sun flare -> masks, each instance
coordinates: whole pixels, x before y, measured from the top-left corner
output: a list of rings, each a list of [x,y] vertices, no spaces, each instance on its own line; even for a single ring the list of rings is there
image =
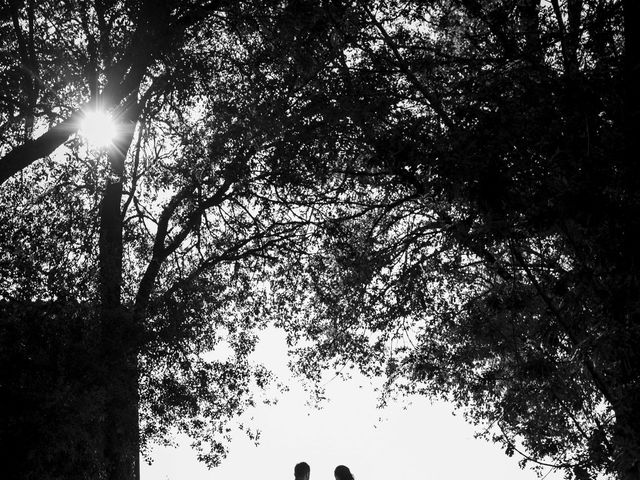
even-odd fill
[[[92,111],[86,113],[81,125],[80,132],[89,144],[98,148],[103,148],[111,145],[116,135],[116,125],[112,118],[107,112],[99,111]]]

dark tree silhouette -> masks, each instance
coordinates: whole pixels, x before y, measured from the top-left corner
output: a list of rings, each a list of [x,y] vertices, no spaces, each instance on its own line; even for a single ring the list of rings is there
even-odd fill
[[[5,468],[24,478],[89,478],[129,479],[139,477],[138,454],[149,441],[163,441],[173,428],[190,434],[201,450],[202,459],[214,466],[224,454],[230,420],[253,402],[253,392],[269,382],[269,372],[248,362],[261,316],[260,271],[269,268],[279,252],[290,251],[307,236],[309,222],[303,209],[293,212],[280,198],[279,187],[298,174],[296,164],[278,165],[272,145],[282,141],[280,127],[298,123],[289,110],[297,101],[297,91],[334,52],[327,40],[331,27],[318,21],[311,3],[304,18],[289,3],[173,1],[26,2],[12,2],[2,7],[3,29],[2,85],[1,205],[0,211],[2,336],[8,359],[25,366],[24,374],[9,375],[3,384],[9,404],[23,408],[3,425],[2,443],[25,449],[25,455],[9,457]],[[89,147],[77,133],[86,114],[94,108],[111,113],[120,131],[105,150]],[[11,431],[45,398],[48,404],[32,418],[42,420],[61,403],[84,407],[76,416],[66,407],[38,429],[18,438]],[[207,354],[226,339],[235,354],[226,361],[208,359]],[[56,385],[48,394],[28,381],[51,375],[40,386]],[[86,376],[76,374],[74,358],[89,362]],[[38,432],[49,426],[53,433],[36,442]],[[311,58],[302,70],[291,59]],[[68,434],[60,430],[65,421],[72,424]],[[305,28],[313,27],[313,43],[309,41]],[[46,360],[33,364],[30,352]],[[51,347],[37,343],[50,335]],[[79,449],[80,438],[94,439]],[[49,360],[56,370],[41,369]],[[69,348],[62,360],[54,357]]]
[[[266,2],[153,1],[37,2],[9,1],[1,8],[3,56],[0,60],[2,133],[0,167],[2,210],[1,302],[7,338],[38,338],[22,317],[45,318],[42,328],[67,318],[73,335],[62,329],[45,356],[79,343],[78,357],[99,362],[96,385],[68,398],[80,406],[93,397],[97,403],[74,421],[78,432],[98,432],[93,464],[79,465],[78,472],[101,472],[110,479],[135,478],[139,448],[178,427],[209,447],[205,460],[218,461],[227,422],[250,401],[252,375],[261,386],[268,376],[247,362],[255,328],[272,316],[290,331],[291,339],[312,338],[311,348],[299,349],[298,370],[314,378],[322,367],[347,360],[373,375],[387,373],[390,385],[452,399],[511,455],[518,449],[529,460],[562,468],[579,480],[600,473],[638,480],[640,451],[638,352],[638,134],[638,3],[631,0],[497,0]],[[96,105],[111,112],[122,127],[117,140],[105,151],[90,150],[75,134],[86,111]],[[237,353],[232,362],[210,362],[204,357],[227,332]],[[63,357],[59,385],[83,384]],[[7,357],[26,358],[22,346]],[[101,410],[98,427],[86,422]],[[55,453],[43,465],[61,465]],[[41,391],[22,392],[32,401]],[[69,474],[55,467],[50,476]]]
[[[508,455],[520,450],[524,461],[561,468],[580,480],[600,473],[637,479],[640,454],[638,324],[638,247],[640,236],[637,160],[638,143],[638,3],[599,1],[514,1],[484,2],[464,1],[350,3],[364,26],[357,32],[342,26],[349,49],[340,74],[352,98],[366,98],[380,108],[351,112],[353,148],[345,153],[344,179],[352,188],[325,201],[326,228],[321,250],[289,266],[284,279],[304,292],[294,303],[316,311],[313,316],[283,304],[292,338],[311,338],[312,346],[299,350],[299,370],[316,379],[320,368],[349,361],[375,376],[386,372],[391,386],[453,399],[473,423],[483,425],[484,435],[502,443]],[[348,103],[337,97],[333,101],[346,108]]]

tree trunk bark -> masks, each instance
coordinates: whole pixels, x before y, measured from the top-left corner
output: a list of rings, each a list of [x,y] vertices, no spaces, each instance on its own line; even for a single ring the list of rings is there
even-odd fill
[[[620,406],[616,410],[616,429],[614,435],[614,444],[616,448],[615,464],[620,480],[640,480],[640,417],[638,417],[639,398],[631,398],[624,401],[624,405]]]
[[[620,332],[620,374],[617,390],[621,392],[619,404],[614,406],[616,415],[616,427],[614,441],[617,450],[616,465],[620,480],[640,480],[640,354],[637,347],[640,319],[640,257],[638,247],[640,240],[640,196],[638,188],[640,188],[638,153],[640,146],[640,139],[638,134],[640,123],[640,93],[637,86],[640,81],[640,37],[638,30],[640,19],[640,3],[636,0],[623,0],[624,26],[624,60],[623,64],[624,100],[623,112],[624,164],[622,169],[623,209],[620,213],[620,254],[618,259],[619,285],[620,294],[614,297],[619,310],[615,323]]]
[[[102,335],[104,378],[106,401],[104,424],[104,452],[106,476],[109,480],[139,480],[138,377],[137,359],[138,347],[136,328],[121,301],[123,258],[123,223],[121,208],[126,154],[132,142],[137,110],[136,106],[129,109],[122,120],[126,130],[116,139],[107,154],[111,169],[111,176],[108,180],[100,210],[99,266],[100,316]]]

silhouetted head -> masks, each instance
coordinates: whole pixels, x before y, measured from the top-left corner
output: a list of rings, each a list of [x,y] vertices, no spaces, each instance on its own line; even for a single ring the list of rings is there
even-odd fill
[[[347,467],[343,465],[340,465],[336,467],[334,471],[334,475],[336,480],[354,480],[354,478],[348,467]]]
[[[296,480],[309,480],[310,474],[310,466],[305,462],[301,462],[294,466],[294,475]]]

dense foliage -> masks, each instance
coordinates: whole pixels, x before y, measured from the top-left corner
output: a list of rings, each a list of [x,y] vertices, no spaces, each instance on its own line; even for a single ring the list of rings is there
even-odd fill
[[[2,322],[0,336],[7,360],[23,370],[8,372],[1,385],[11,409],[2,432],[2,446],[24,449],[24,456],[8,456],[6,468],[22,478],[104,478],[136,478],[139,451],[152,442],[167,442],[176,430],[191,435],[204,461],[213,466],[224,456],[233,421],[271,380],[271,374],[248,358],[266,316],[261,313],[261,272],[307,235],[308,222],[302,209],[293,217],[288,206],[278,200],[278,185],[288,184],[298,164],[277,165],[272,153],[281,125],[296,122],[287,112],[306,73],[295,68],[290,57],[310,48],[327,57],[331,51],[290,34],[314,17],[301,19],[284,5],[246,2],[14,2],[2,7],[4,51],[2,77],[5,83],[0,168],[2,208],[0,212]],[[110,146],[101,149],[87,143],[81,133],[82,119],[96,109],[110,112],[120,130]],[[67,406],[49,416],[58,403],[87,406],[75,416]],[[79,377],[74,368],[84,358],[92,367]],[[17,444],[12,432],[22,421],[26,434]],[[66,348],[79,352],[60,362],[55,355]],[[61,431],[66,422],[70,432],[84,431],[80,438]],[[78,451],[78,443],[87,436],[95,439]],[[39,368],[49,362],[58,367],[53,371]],[[53,432],[36,442],[41,430]],[[323,27],[314,32],[323,41]],[[43,359],[33,365],[31,354]]]
[[[356,3],[350,7],[361,13],[363,27],[358,33],[345,29],[348,56],[339,75],[350,98],[365,98],[379,107],[362,116],[348,112],[358,150],[345,150],[344,179],[350,186],[330,199],[322,248],[288,270],[283,288],[299,288],[298,309],[281,304],[292,341],[305,340],[297,367],[315,379],[323,367],[349,362],[374,375],[387,374],[390,387],[452,399],[479,428],[478,433],[503,444],[507,453],[521,452],[523,461],[562,469],[579,479],[602,473],[637,479],[640,432],[637,417],[640,396],[638,372],[638,245],[637,134],[638,104],[634,86],[638,81],[637,6],[617,2],[445,1]]]
[[[73,430],[96,436],[95,461],[78,466],[77,477],[135,478],[138,451],[149,441],[163,441],[174,427],[193,436],[211,465],[220,459],[229,421],[252,402],[252,392],[270,379],[267,371],[248,362],[257,329],[271,318],[286,328],[297,347],[299,371],[315,379],[329,365],[354,362],[371,375],[387,374],[390,387],[453,399],[489,438],[532,461],[561,468],[579,480],[601,474],[637,479],[640,454],[638,343],[638,152],[638,4],[631,0],[501,0],[232,2],[121,0],[45,2],[11,0],[0,8],[2,20],[0,182],[2,344],[5,356],[44,376],[40,365],[29,363],[27,341],[44,356],[71,349],[57,360],[59,387],[50,390],[52,403],[62,398],[92,407],[72,420]],[[77,133],[83,117],[94,108],[109,110],[122,129],[110,148],[94,149]],[[77,390],[86,380],[72,368],[74,354],[100,364],[92,388]],[[54,452],[32,474],[65,477]],[[213,360],[209,353],[227,342],[235,353],[229,360]],[[16,374],[0,386],[21,384],[27,377]],[[42,391],[23,391],[32,406]],[[39,343],[50,324],[51,348]]]

